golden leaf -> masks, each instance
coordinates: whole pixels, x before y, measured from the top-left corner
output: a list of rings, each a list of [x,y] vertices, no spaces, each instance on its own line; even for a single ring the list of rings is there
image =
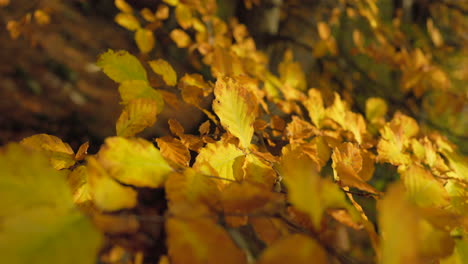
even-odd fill
[[[331,31],[327,23],[320,21],[319,23],[318,21],[317,27],[320,39],[327,40],[331,35]]]
[[[156,141],[160,150],[161,154],[168,162],[173,162],[171,163],[178,166],[175,167],[188,167],[190,160],[190,154],[189,150],[185,145],[181,143],[181,141],[170,136],[165,136],[156,139]]]
[[[131,100],[125,108],[117,121],[116,126],[116,131],[118,136],[129,137],[133,136],[140,132],[144,129],[153,125],[156,121],[156,116],[160,110],[158,112],[157,104],[154,100],[148,99],[140,98]]]
[[[130,187],[124,186],[114,180],[98,162],[95,157],[89,157],[87,160],[87,171],[90,191],[94,204],[100,209],[106,211],[113,211],[135,207],[137,203],[137,192]]]
[[[258,110],[258,105],[253,94],[251,92],[231,78],[227,77],[218,80],[214,91],[216,99],[213,104],[213,109],[219,118],[224,128],[240,140],[240,145],[244,148],[248,148],[250,144],[254,131],[253,126]]]
[[[75,164],[75,156],[73,151],[69,145],[65,143],[59,138],[51,135],[43,134],[38,134],[23,139],[20,143],[25,146],[30,148],[44,152],[49,158],[51,164],[54,168],[58,170],[71,167]]]
[[[125,28],[132,31],[135,31],[141,28],[139,21],[133,15],[129,13],[120,13],[116,15],[114,19],[116,23]]]
[[[322,122],[325,116],[325,111],[322,96],[319,90],[313,88],[308,90],[308,96],[306,100],[304,101],[304,105],[306,108],[309,114],[309,116],[313,123],[314,123],[316,127],[321,128],[322,126]]]
[[[388,108],[388,107],[386,103],[383,99],[377,97],[374,97],[367,99],[366,104],[365,115],[366,113],[366,119],[372,123],[382,123],[384,122],[384,118],[387,112]]]
[[[258,210],[263,212],[267,209],[269,204],[279,203],[283,202],[282,197],[279,193],[274,193],[271,188],[266,188],[262,185],[245,182],[239,183],[235,182],[228,185],[221,193],[221,200],[223,207],[225,213],[248,214]]]
[[[162,4],[158,6],[156,11],[155,13],[155,17],[160,20],[164,20],[168,18],[169,16],[169,7],[165,5]]]
[[[184,264],[188,263],[197,264],[215,263],[236,264],[240,264],[247,263],[245,255],[233,242],[227,232],[219,226],[211,219],[207,218],[189,219],[169,218],[166,223],[168,254],[172,264]]]
[[[171,31],[170,36],[172,40],[176,43],[177,47],[181,48],[185,48],[189,46],[191,43],[191,39],[189,35],[184,31],[179,29],[175,29]]]
[[[192,24],[193,16],[191,8],[187,5],[180,3],[176,5],[175,14],[178,24],[184,29],[185,29],[189,28]]]
[[[170,86],[173,86],[177,84],[177,77],[176,73],[170,64],[166,61],[162,59],[158,59],[158,60],[149,61],[150,66],[155,73],[161,76],[166,84]]]
[[[114,3],[115,6],[122,12],[127,13],[131,13],[133,12],[133,8],[124,0],[115,0]]]
[[[105,144],[100,150],[97,155],[99,162],[108,173],[112,177],[123,183],[133,185],[139,187],[146,187],[157,188],[162,186],[167,176],[172,170],[160,153],[160,152],[151,142],[138,138],[129,139],[120,137],[111,137],[106,139]]]
[[[156,113],[160,113],[164,107],[164,102],[163,97],[160,92],[160,90],[155,90],[149,85],[147,81],[139,80],[131,80],[122,82],[119,88],[119,92],[122,100],[121,104],[128,105],[132,100],[140,98],[150,99],[156,103],[157,109]]]
[[[299,264],[320,263],[318,264],[328,263],[328,258],[325,250],[315,241],[313,239],[302,234],[293,234],[277,240],[273,244],[266,248],[260,257],[258,263],[261,264],[273,264],[292,263]]]
[[[151,51],[154,48],[155,40],[154,36],[152,31],[147,29],[140,28],[136,30],[135,35],[135,40],[139,49],[142,53],[147,53]]]
[[[88,179],[88,173],[86,167],[82,165],[75,168],[68,176],[68,183],[71,189],[73,196],[74,204],[79,204],[91,200],[92,198],[91,190]]]

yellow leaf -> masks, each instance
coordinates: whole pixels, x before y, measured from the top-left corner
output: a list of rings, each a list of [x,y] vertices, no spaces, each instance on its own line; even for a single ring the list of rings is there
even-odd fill
[[[197,264],[215,263],[234,264],[240,264],[247,263],[245,255],[233,242],[227,232],[219,226],[213,220],[208,218],[190,219],[169,218],[166,223],[168,254],[172,264],[184,264],[188,263]]]
[[[121,83],[125,81],[134,80],[142,80],[147,81],[146,71],[145,70],[137,58],[125,51],[120,51],[114,52],[113,50],[109,50],[105,53],[101,54],[97,62],[97,66],[101,67],[106,75],[110,78],[116,82]]]
[[[179,4],[179,0],[164,0],[162,1],[168,4],[168,5],[175,6]]]
[[[155,17],[160,20],[164,20],[168,18],[169,16],[169,7],[166,5],[159,5],[155,13]]]
[[[378,191],[370,185],[365,182],[370,179],[374,170],[373,161],[368,154],[364,156],[358,146],[349,142],[346,142],[335,148],[332,155],[333,164],[332,165],[335,179],[340,181],[342,185],[357,188],[372,193],[378,193]],[[364,158],[366,158],[366,167],[364,167]]]
[[[316,263],[320,264],[325,263],[329,263],[326,251],[315,241],[313,239],[302,234],[293,234],[278,240],[264,250],[259,259],[258,264],[281,264],[286,263],[303,264]]]
[[[224,77],[216,82],[216,86],[214,92],[216,98],[213,104],[213,109],[219,118],[224,128],[240,140],[240,145],[244,148],[248,148],[252,138],[254,130],[253,126],[258,110],[258,104],[254,99],[255,97],[252,93],[233,79],[228,77]]]
[[[50,17],[48,13],[43,10],[39,9],[38,9],[34,11],[34,19],[36,20],[39,25],[46,25],[50,23]]]
[[[167,176],[173,170],[163,158],[158,150],[152,143],[142,139],[136,138],[130,139],[119,137],[106,138],[105,144],[98,153],[98,161],[110,175],[112,177],[123,183],[133,185],[139,187],[146,187],[157,188],[162,186]]]
[[[210,143],[201,149],[199,153],[193,166],[194,169],[204,174],[213,176],[222,177],[217,183],[221,186],[225,185],[229,182],[222,179],[233,181],[235,180],[235,173],[233,168],[236,158],[244,155],[244,153],[234,145],[230,143],[228,143],[221,141],[214,143]]]
[[[191,158],[189,150],[185,145],[181,143],[181,141],[170,136],[165,136],[156,139],[159,148],[162,156],[167,160],[171,162],[179,167],[188,167]]]
[[[0,220],[1,224],[0,235],[1,263],[94,263],[102,240],[101,236],[89,220],[75,208],[66,180],[66,174],[55,170],[49,164],[43,153],[32,151],[17,144],[11,144],[0,148],[0,166],[2,171],[0,179]]]
[[[380,132],[382,136],[378,144],[378,159],[381,161],[388,162],[394,165],[399,165],[408,164],[410,161],[410,156],[406,151],[410,145],[410,139],[419,133],[419,128],[417,122],[413,119],[397,112],[391,122],[387,123],[381,130]]]
[[[271,166],[271,162],[264,159],[259,152],[255,152],[256,155],[252,154],[247,155],[244,161],[243,167],[242,168],[245,175],[245,180],[256,183],[262,185],[266,188],[271,188],[276,180],[277,180],[276,173]]]
[[[143,8],[140,12],[141,15],[146,21],[151,22],[155,22],[156,20],[156,18],[154,14],[151,10],[147,8]]]
[[[114,19],[116,23],[125,28],[132,31],[135,31],[141,28],[139,21],[131,14],[127,13],[120,13],[116,15]]]
[[[379,215],[378,220],[380,232],[382,236],[381,245],[381,264],[408,263],[419,263],[418,249],[420,238],[420,234],[418,228],[418,223],[419,219],[415,209],[405,199],[405,195],[401,185],[391,185],[383,200],[378,203],[378,209]]]
[[[159,60],[149,61],[150,66],[155,73],[161,76],[166,84],[170,86],[173,86],[177,84],[177,77],[176,73],[170,64],[166,61],[162,59],[157,59]]]
[[[329,27],[325,22],[321,21],[319,23],[318,21],[317,27],[320,39],[327,40],[331,35],[331,31]]]
[[[157,109],[157,113],[159,113],[163,110],[164,106],[164,101],[162,96],[159,90],[155,90],[149,85],[147,81],[139,80],[132,80],[128,81],[123,81],[119,87],[119,91],[123,104],[125,105],[129,104],[132,100],[140,98],[150,99],[156,103]]]
[[[279,64],[278,69],[280,76],[281,81],[285,86],[302,91],[306,91],[307,85],[305,75],[303,71],[299,62],[293,61],[293,55],[291,50],[286,50],[283,61]],[[289,96],[286,94],[286,99]]]
[[[432,19],[428,19],[426,24],[428,32],[433,42],[436,47],[441,47],[444,43],[443,37],[442,36],[439,30],[435,27]]]
[[[176,5],[175,14],[178,23],[183,29],[187,29],[188,28],[192,25],[193,21],[193,16],[191,8],[184,4],[180,3]]]
[[[71,167],[75,164],[75,156],[73,151],[69,145],[65,143],[59,138],[51,135],[43,134],[38,134],[23,139],[20,143],[25,146],[32,148],[36,150],[43,151],[49,158],[51,164],[54,168],[58,170]]]
[[[133,12],[133,8],[124,0],[115,0],[114,3],[117,8],[122,12],[127,13],[131,13]]]
[[[135,33],[135,40],[139,49],[142,53],[147,53],[151,51],[154,48],[155,40],[154,36],[152,31],[147,29],[139,28]]]
[[[313,125],[306,121],[305,121],[294,115],[293,117],[292,115],[292,121],[287,125],[286,130],[286,135],[290,141],[290,143],[298,143],[302,142],[307,139],[308,139],[317,134],[317,130]]]
[[[68,178],[68,182],[70,186],[75,204],[79,204],[88,201],[92,199],[91,189],[88,180],[88,175],[87,170],[85,166],[82,165],[77,167],[69,174]]]
[[[127,137],[134,136],[135,134],[140,132],[144,129],[153,125],[156,121],[156,115],[161,111],[157,108],[157,104],[154,100],[148,99],[140,98],[131,100],[126,106],[123,111],[116,123],[116,131],[118,136]]]
[[[176,43],[177,47],[181,48],[185,48],[189,46],[191,43],[191,39],[189,35],[184,31],[179,29],[174,29],[170,34],[171,39]]]
[[[322,126],[322,122],[325,116],[325,111],[322,96],[319,90],[313,88],[308,90],[308,98],[304,101],[304,105],[306,108],[309,114],[309,116],[312,121],[315,125],[316,127],[321,128]]]
[[[366,115],[366,119],[372,123],[383,122],[385,116],[388,108],[386,102],[382,99],[377,97],[373,97],[368,99],[367,98],[366,105],[365,113]]]
[[[319,228],[324,211],[328,208],[350,208],[345,199],[344,195],[336,185],[326,179],[321,178],[317,171],[314,161],[304,153],[303,149],[298,145],[289,145],[283,148],[281,160],[279,166],[280,173],[288,190],[288,199],[297,209],[307,214],[310,218],[315,228]]]
[[[442,184],[437,181],[431,173],[422,167],[413,163],[409,168],[405,169],[401,174],[402,179],[409,199],[414,202],[418,205],[422,207],[426,207],[433,206],[440,207],[445,206],[449,204],[449,196],[447,192],[444,188]]]
[[[112,178],[98,162],[95,157],[89,157],[87,160],[87,171],[90,191],[94,204],[100,209],[106,211],[113,211],[132,208],[136,206],[137,202],[137,194],[135,190],[130,187],[123,186]]]
[[[273,192],[271,188],[266,188],[262,185],[246,182],[245,181],[240,183],[235,182],[228,185],[221,193],[221,199],[224,210],[224,212],[230,213],[247,214],[255,212],[257,210],[264,212],[267,210],[269,204],[273,204],[276,203],[281,204],[282,200],[282,195]]]

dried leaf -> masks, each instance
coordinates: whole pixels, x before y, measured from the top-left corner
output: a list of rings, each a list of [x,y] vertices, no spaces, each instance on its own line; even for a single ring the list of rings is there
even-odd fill
[[[23,139],[20,143],[24,146],[37,150],[42,151],[48,156],[51,164],[54,168],[58,170],[71,167],[75,164],[75,156],[73,151],[69,145],[65,143],[59,138],[51,135],[43,134],[38,134]]]

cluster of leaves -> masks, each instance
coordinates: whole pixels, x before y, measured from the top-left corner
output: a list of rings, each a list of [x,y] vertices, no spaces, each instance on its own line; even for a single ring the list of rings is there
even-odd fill
[[[388,118],[388,106],[383,98],[367,97],[364,114],[353,111],[337,92],[328,103],[319,89],[308,89],[305,74],[291,52],[287,51],[278,68],[279,77],[268,70],[266,56],[257,49],[245,26],[233,20],[228,24],[216,16],[216,0],[166,1],[153,13],[148,8],[140,13],[150,23],[144,29],[129,5],[122,0],[116,0],[116,5],[122,12],[115,17],[118,23],[135,32],[135,39],[142,53],[151,52],[155,42],[152,30],[164,20],[173,9],[179,27],[170,32],[172,40],[210,68],[213,80],[207,80],[200,74],[186,74],[180,79],[168,61],[159,59],[142,62],[126,51],[109,51],[101,55],[97,63],[108,77],[118,83],[123,110],[116,124],[116,136],[107,138],[96,155],[88,155],[86,142],[76,153],[68,145],[52,135],[39,134],[1,148],[0,165],[5,171],[0,180],[3,210],[0,216],[0,257],[7,263],[62,263],[66,262],[91,263],[100,247],[101,234],[136,233],[144,216],[128,214],[140,206],[140,194],[145,190],[164,190],[168,209],[156,219],[164,223],[164,242],[168,249],[158,263],[351,263],[375,261],[381,263],[466,263],[468,248],[468,163],[455,146],[437,132],[422,129],[413,118],[398,111]],[[162,87],[177,87],[183,101],[206,113],[207,121],[201,124],[196,135],[188,134],[176,119],[169,120],[170,134],[151,141],[135,136],[149,126],[154,125],[165,104],[177,105],[180,100]],[[110,263],[142,263],[142,251],[126,259],[114,249],[100,260]],[[334,46],[327,25],[319,24],[319,30],[326,47]],[[149,81],[146,64],[162,82],[158,88]],[[360,9],[373,25],[373,17],[364,7]],[[420,89],[416,81],[408,81],[408,89]],[[352,243],[354,236],[361,236],[361,243]],[[205,107],[202,102],[211,99],[211,107]],[[391,171],[385,180],[382,171]],[[373,1],[355,1],[371,5]]]

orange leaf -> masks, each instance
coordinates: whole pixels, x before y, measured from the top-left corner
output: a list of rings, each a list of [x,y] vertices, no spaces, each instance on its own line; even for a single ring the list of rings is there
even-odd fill
[[[166,136],[155,139],[161,152],[161,154],[167,161],[171,162],[179,167],[186,167],[189,165],[190,157],[190,153],[188,149],[185,145],[181,143],[181,141],[170,136]]]

